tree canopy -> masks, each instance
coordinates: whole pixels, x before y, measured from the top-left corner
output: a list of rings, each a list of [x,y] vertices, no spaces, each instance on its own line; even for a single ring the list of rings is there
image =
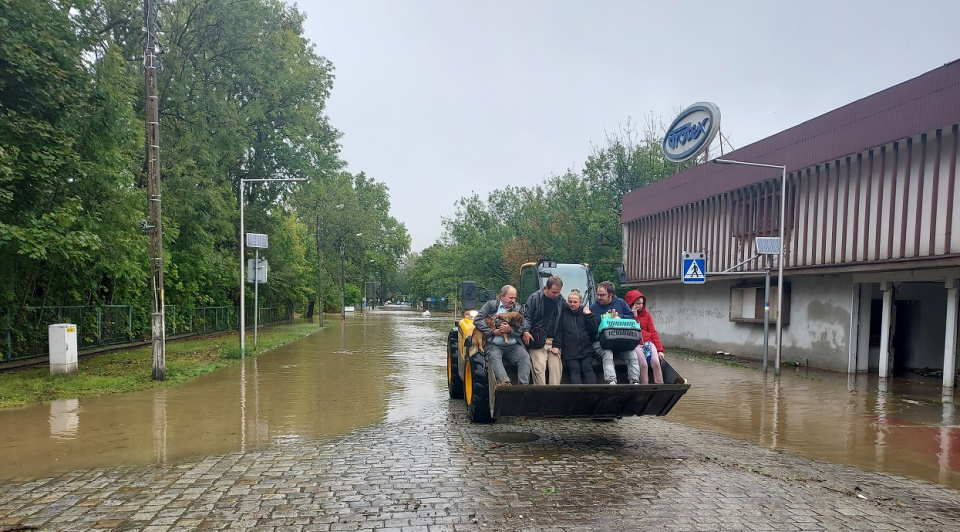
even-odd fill
[[[606,146],[592,148],[581,170],[570,169],[562,175],[550,177],[532,188],[509,186],[494,191],[482,198],[475,194],[456,201],[456,215],[444,220],[445,234],[435,245],[406,261],[408,289],[418,299],[443,295],[453,298],[461,280],[474,280],[484,287],[497,289],[505,283],[518,284],[521,264],[547,257],[560,262],[583,262],[593,265],[598,280],[615,279],[615,270],[622,261],[622,230],[620,218],[623,195],[673,174],[676,168],[662,156],[655,124],[650,121],[642,140],[630,123],[608,137]]]
[[[304,36],[302,15],[295,6],[279,0],[174,0],[163,3],[156,23],[160,54],[159,97],[166,295],[167,304],[202,306],[239,305],[239,209],[243,201],[246,231],[270,235],[270,248],[261,252],[270,262],[269,282],[260,290],[261,306],[301,305],[322,298],[325,303],[339,305],[340,243],[344,243],[343,280],[355,304],[367,277],[392,275],[411,244],[405,226],[390,215],[389,189],[370,176],[348,173],[340,156],[339,134],[324,112],[334,83],[333,66]],[[0,286],[0,306],[14,325],[26,307],[122,303],[149,307],[147,240],[138,223],[146,216],[144,124],[145,111],[143,5],[131,0],[0,0],[0,199],[0,276],[9,281]],[[303,183],[247,182],[240,197],[242,179],[303,178]]]
[[[620,202],[625,193],[670,175],[676,169],[661,156],[656,133],[650,126],[641,139],[630,124],[608,137],[605,146],[592,148],[583,165],[531,187],[506,186],[485,196],[460,197],[438,243],[413,255],[406,226],[391,216],[389,188],[370,175],[348,172],[340,154],[340,134],[324,113],[334,84],[334,67],[304,36],[304,15],[282,0],[173,0],[162,3],[157,25],[160,66],[158,75],[166,303],[189,306],[239,306],[239,210],[243,202],[245,231],[269,234],[270,282],[260,289],[261,305],[280,307],[321,303],[324,310],[336,310],[342,284],[346,304],[356,304],[363,293],[382,299],[396,293],[421,297],[454,296],[462,279],[473,279],[490,288],[517,281],[521,263],[543,257],[594,264],[598,278],[610,279],[621,258]],[[0,306],[13,328],[31,306],[127,304],[149,307],[147,237],[139,223],[146,216],[144,122],[145,113],[143,5],[132,0],[0,0],[0,233]],[[293,178],[301,180],[270,183],[252,180]]]

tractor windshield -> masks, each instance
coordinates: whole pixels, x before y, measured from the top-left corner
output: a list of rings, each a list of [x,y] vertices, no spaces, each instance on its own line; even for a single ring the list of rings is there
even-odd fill
[[[571,290],[575,288],[579,290],[583,296],[585,304],[589,305],[594,302],[593,291],[594,289],[592,285],[587,267],[581,264],[559,264],[554,268],[544,269],[543,274],[550,272],[550,275],[557,275],[563,280],[562,297],[566,298]],[[546,280],[549,276],[543,276],[542,284],[545,284]]]
[[[570,291],[575,288],[581,292],[585,304],[589,305],[595,302],[595,287],[591,272],[588,266],[578,263],[561,263],[553,267],[548,267],[541,264],[528,263],[521,266],[521,279],[518,300],[525,303],[532,293],[543,289],[548,278],[554,275],[558,276],[564,281],[561,293],[565,300]]]

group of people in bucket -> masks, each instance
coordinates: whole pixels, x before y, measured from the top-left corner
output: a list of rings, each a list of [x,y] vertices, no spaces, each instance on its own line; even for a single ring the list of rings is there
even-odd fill
[[[489,327],[485,319],[503,313],[519,311],[516,287],[503,285],[496,299],[485,302],[472,322],[485,335],[485,355],[499,386],[512,384],[503,364],[504,358],[517,366],[519,384],[529,384],[531,372],[534,384],[560,384],[564,367],[568,371],[570,384],[597,384],[593,363],[594,357],[601,358],[604,382],[612,385],[617,383],[613,357],[626,360],[628,384],[648,384],[650,372],[656,385],[663,383],[660,361],[664,356],[664,351],[643,294],[637,290],[629,290],[622,299],[615,295],[613,282],[603,281],[597,287],[597,302],[588,307],[583,305],[582,295],[576,288],[570,291],[565,302],[561,296],[563,281],[559,276],[552,276],[547,280],[544,288],[530,295],[523,309],[522,327],[518,329],[503,321],[496,329]],[[635,319],[641,327],[642,339],[635,349],[617,352],[601,347],[598,334],[600,316],[609,312],[614,318]]]

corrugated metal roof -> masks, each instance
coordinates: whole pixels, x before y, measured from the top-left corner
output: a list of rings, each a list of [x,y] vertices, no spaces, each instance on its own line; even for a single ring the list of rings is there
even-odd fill
[[[724,155],[724,159],[780,165],[785,164],[789,173],[858,153],[873,148],[960,122],[960,59],[915,78],[849,104],[774,135]],[[707,163],[690,169],[627,194],[623,197],[622,222],[627,222],[779,176],[781,170],[737,165],[720,165]]]

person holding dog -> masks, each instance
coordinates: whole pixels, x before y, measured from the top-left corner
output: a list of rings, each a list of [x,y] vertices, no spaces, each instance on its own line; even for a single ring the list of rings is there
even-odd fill
[[[553,346],[553,342],[560,318],[560,313],[567,304],[560,296],[563,283],[559,276],[551,276],[547,280],[543,289],[530,295],[524,307],[523,334],[522,339],[527,348],[531,358],[534,384],[560,384],[562,376],[562,363],[559,349]]]
[[[627,364],[627,374],[629,384],[639,384],[640,372],[638,357],[634,349],[615,353],[609,349],[601,349],[599,341],[594,343],[597,353],[601,356],[604,378],[607,384],[617,384],[617,379],[613,357],[624,359]],[[589,308],[601,320],[604,313],[612,312],[614,318],[635,320],[635,318],[629,306],[626,302],[615,295],[613,282],[603,281],[597,287],[597,301]]]
[[[522,329],[513,327],[505,321],[500,324],[498,328],[493,329],[486,323],[486,319],[508,312],[518,312],[520,307],[516,304],[517,294],[516,288],[510,285],[504,285],[500,290],[498,299],[487,301],[480,309],[473,321],[474,326],[483,333],[485,341],[485,356],[498,385],[511,385],[510,380],[503,363],[504,358],[517,366],[519,384],[524,385],[529,384],[530,378],[531,361],[530,356],[521,341],[522,335]]]

